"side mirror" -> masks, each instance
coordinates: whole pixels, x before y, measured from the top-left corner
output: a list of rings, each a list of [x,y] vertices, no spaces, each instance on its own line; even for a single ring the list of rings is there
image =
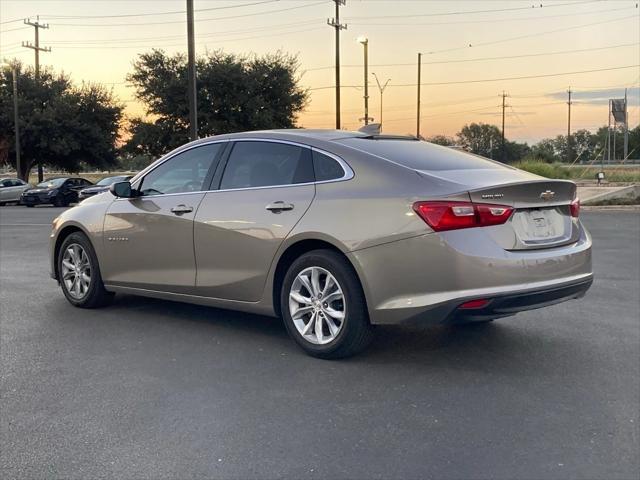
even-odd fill
[[[117,197],[122,198],[131,198],[135,195],[132,194],[131,183],[127,181],[122,182],[117,182],[112,184],[109,189],[112,194]]]

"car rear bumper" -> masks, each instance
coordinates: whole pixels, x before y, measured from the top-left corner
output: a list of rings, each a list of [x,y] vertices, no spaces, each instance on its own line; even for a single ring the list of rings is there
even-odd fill
[[[537,250],[507,251],[502,248],[480,229],[471,229],[424,235],[352,252],[348,254],[361,279],[367,300],[371,322],[375,324],[394,324],[412,322],[423,324],[436,324],[501,317],[579,297],[587,291],[593,279],[591,260],[591,239],[587,231],[581,226],[579,240],[571,245]],[[482,309],[460,310],[461,304],[474,299],[484,299],[489,301]]]

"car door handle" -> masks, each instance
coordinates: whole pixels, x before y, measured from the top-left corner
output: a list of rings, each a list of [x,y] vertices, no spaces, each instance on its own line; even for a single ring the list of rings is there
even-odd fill
[[[273,213],[280,213],[283,211],[293,210],[294,209],[294,205],[289,203],[285,203],[284,201],[276,201],[267,205],[265,208]]]
[[[181,204],[171,208],[171,212],[177,215],[181,215],[187,213],[189,213],[193,211],[193,207]]]

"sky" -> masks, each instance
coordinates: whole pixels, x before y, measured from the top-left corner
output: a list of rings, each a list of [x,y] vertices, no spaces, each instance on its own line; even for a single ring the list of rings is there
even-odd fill
[[[567,132],[567,89],[572,89],[571,128],[594,130],[607,123],[608,98],[622,98],[627,87],[629,100],[629,122],[632,128],[640,122],[640,9],[636,0],[479,1],[381,0],[348,0],[340,10],[340,21],[348,26],[341,34],[342,127],[356,130],[364,113],[363,47],[356,39],[365,35],[369,42],[369,73],[376,73],[381,82],[390,81],[384,92],[382,119],[384,133],[416,134],[417,54],[422,51],[421,133],[426,136],[439,134],[453,136],[467,122],[501,123],[502,93],[507,93],[505,135],[511,140],[533,142]],[[21,46],[22,41],[34,42],[34,28],[23,24],[24,17],[50,25],[40,31],[40,44],[52,50],[40,54],[40,64],[71,75],[74,81],[100,82],[110,86],[126,106],[127,115],[143,115],[144,107],[135,100],[135,91],[125,80],[137,55],[156,47],[171,52],[186,52],[186,29],[185,0],[4,0],[0,1],[0,59],[16,58],[31,65],[34,61],[33,51]],[[261,55],[279,50],[299,56],[301,85],[310,89],[310,103],[297,121],[305,128],[335,128],[334,60],[335,56],[334,31],[326,22],[336,14],[333,0],[194,0],[196,47],[198,53],[221,49],[227,52]],[[369,116],[380,121],[380,94],[373,75],[369,75]]]

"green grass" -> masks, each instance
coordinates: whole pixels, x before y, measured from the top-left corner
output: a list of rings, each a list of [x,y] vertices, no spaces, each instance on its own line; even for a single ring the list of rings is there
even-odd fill
[[[600,170],[599,166],[583,166],[569,167],[565,165],[557,163],[550,164],[542,161],[532,160],[526,160],[513,164],[514,167],[548,178],[558,179],[583,180],[594,180],[596,174]],[[638,168],[607,168],[604,170],[605,174],[605,180],[610,183],[625,182],[640,182],[640,167]]]

